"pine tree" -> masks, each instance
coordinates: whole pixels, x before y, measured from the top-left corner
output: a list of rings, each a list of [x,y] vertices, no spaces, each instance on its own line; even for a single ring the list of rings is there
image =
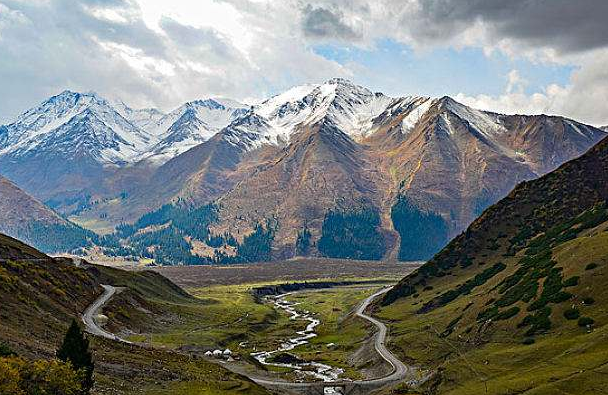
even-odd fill
[[[62,344],[57,353],[57,357],[64,362],[70,362],[75,370],[83,371],[82,387],[84,394],[88,394],[93,385],[93,375],[94,365],[91,353],[89,349],[89,342],[82,331],[76,320],[73,320],[66,334]]]
[[[304,256],[308,254],[310,245],[311,234],[306,225],[301,231],[298,231],[296,245],[296,255],[300,256]]]

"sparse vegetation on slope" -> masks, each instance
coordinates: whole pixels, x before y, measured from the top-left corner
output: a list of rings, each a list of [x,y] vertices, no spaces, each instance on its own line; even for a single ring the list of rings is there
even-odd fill
[[[111,256],[121,256],[133,259],[152,258],[156,264],[169,265],[184,264],[188,265],[221,264],[270,261],[272,257],[271,248],[276,228],[267,220],[265,225],[256,224],[252,232],[244,236],[240,243],[231,233],[213,234],[210,230],[210,226],[217,221],[217,207],[211,203],[197,208],[180,202],[175,204],[168,204],[139,218],[133,225],[122,224],[117,227],[115,233],[99,239],[105,254]],[[197,253],[195,245],[202,245],[213,253],[204,255]]]
[[[39,221],[35,221],[27,224],[24,228],[14,231],[14,236],[27,243],[29,243],[40,250],[47,253],[70,252],[77,252],[82,248],[88,247],[98,243],[99,241],[98,235],[77,225],[69,223],[51,224],[43,223]]]
[[[15,364],[26,366],[42,366],[45,371],[55,369],[52,362],[28,362],[35,359],[54,359],[56,349],[73,319],[78,319],[86,307],[101,294],[100,283],[109,283],[126,288],[105,313],[112,318],[113,329],[118,331],[162,319],[166,311],[161,305],[176,301],[192,305],[197,303],[194,299],[174,284],[157,273],[145,272],[132,273],[110,268],[93,266],[85,264],[75,268],[71,259],[53,259],[16,240],[0,235],[0,334],[1,354],[11,359],[13,351],[26,360],[9,363],[12,372]],[[139,393],[166,393],[219,395],[224,394],[266,394],[265,390],[250,381],[219,366],[200,359],[174,352],[159,350],[149,350],[136,346],[128,346],[94,337],[89,337],[95,362],[95,386],[92,393],[134,394]]]
[[[73,369],[71,364],[62,362],[55,360],[40,360],[30,361],[26,359],[15,356],[9,357],[0,357],[0,394],[7,395],[30,395],[34,394],[73,395],[82,395],[81,378],[81,374]]]
[[[72,252],[82,247],[86,247],[97,241],[97,235],[66,220],[16,186],[8,180],[0,176],[0,231],[25,242],[47,253],[66,252]]]

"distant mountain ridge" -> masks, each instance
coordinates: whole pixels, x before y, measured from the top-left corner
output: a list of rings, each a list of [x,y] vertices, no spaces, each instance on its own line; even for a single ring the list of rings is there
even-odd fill
[[[59,252],[72,251],[79,248],[88,246],[97,239],[94,233],[83,229],[61,217],[56,213],[26,193],[4,177],[0,176],[0,233],[4,233],[20,239],[46,252]]]
[[[434,98],[416,96],[392,98],[338,78],[321,83],[298,86],[249,108],[227,100],[208,99],[189,102],[167,115],[154,110],[133,110],[120,103],[113,109],[109,102],[96,97],[77,98],[76,93],[55,101],[74,103],[72,111],[60,107],[36,118],[34,109],[0,130],[0,171],[26,190],[82,224],[103,224],[106,229],[121,223],[132,223],[139,217],[172,201],[196,208],[213,202],[218,214],[204,234],[218,235],[229,234],[240,243],[260,225],[272,223],[272,257],[287,257],[302,253],[295,247],[305,234],[309,244],[305,254],[326,254],[317,247],[321,239],[350,244],[342,246],[346,258],[358,256],[364,238],[382,240],[382,250],[393,259],[426,259],[475,219],[487,207],[504,196],[518,183],[540,176],[581,154],[607,135],[602,130],[561,117],[541,115],[533,116],[499,114],[472,109],[448,97]],[[228,246],[215,247],[185,235],[193,255],[213,256]],[[365,215],[368,228],[344,230],[348,234],[329,234],[351,223],[353,215]],[[73,118],[53,129],[59,118],[52,114],[69,114]],[[87,146],[86,155],[75,155],[78,146]],[[111,132],[111,123],[122,126],[119,132]],[[332,212],[335,226],[329,226],[328,214]],[[432,240],[422,236],[426,231],[436,235]],[[25,125],[46,125],[28,130]],[[38,108],[55,108],[46,102]],[[40,174],[40,168],[49,168],[47,174]],[[123,135],[128,128],[135,137]]]
[[[238,107],[229,107],[214,99],[200,100],[186,103],[168,114],[164,114],[156,109],[132,109],[122,102],[111,102],[94,93],[79,93],[66,90],[19,116],[16,121],[2,127],[0,143],[0,156],[5,157],[18,158],[30,155],[38,155],[52,149],[60,149],[62,153],[69,156],[84,155],[81,151],[84,146],[89,150],[88,155],[101,164],[120,166],[141,160],[143,154],[155,153],[157,146],[190,138],[200,142],[209,138],[243,112],[246,106],[233,101],[226,102]],[[174,151],[173,156],[183,152],[195,144],[183,144]],[[187,119],[194,121],[195,125],[184,125]],[[174,137],[176,130],[180,132],[182,139]],[[56,141],[66,141],[65,146],[58,145]]]

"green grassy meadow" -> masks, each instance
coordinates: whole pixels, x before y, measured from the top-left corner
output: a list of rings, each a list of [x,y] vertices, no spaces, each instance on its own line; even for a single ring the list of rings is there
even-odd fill
[[[306,327],[308,321],[290,320],[288,314],[274,308],[270,302],[260,303],[253,297],[252,289],[269,283],[258,284],[222,285],[187,289],[193,298],[184,298],[178,295],[170,298],[158,298],[151,294],[139,302],[144,309],[155,312],[155,319],[135,309],[126,309],[122,306],[131,296],[128,292],[120,294],[105,308],[104,313],[110,317],[109,327],[119,321],[132,331],[126,338],[132,341],[163,349],[183,351],[200,355],[208,350],[228,348],[239,355],[242,361],[273,372],[290,372],[280,368],[262,367],[250,357],[250,352],[277,349],[280,344]],[[303,359],[325,363],[345,369],[345,377],[356,379],[361,377],[360,373],[349,364],[349,356],[360,347],[373,331],[369,324],[353,315],[354,308],[374,291],[384,286],[389,279],[377,279],[377,284],[342,286],[328,289],[303,291],[287,296],[288,300],[300,303],[297,309],[311,311],[322,321],[315,332],[319,335],[308,344],[297,348],[291,352]],[[368,281],[371,279],[347,279]]]
[[[376,315],[389,324],[390,336],[389,346],[404,360],[435,372],[435,377],[415,392],[403,386],[386,393],[418,393],[462,395],[469,394],[532,394],[537,395],[606,393],[608,384],[608,325],[608,289],[605,284],[608,277],[608,224],[604,223],[594,228],[582,231],[573,239],[555,244],[551,249],[552,260],[564,279],[578,277],[576,284],[565,288],[571,296],[567,301],[550,303],[549,328],[530,335],[521,323],[530,310],[525,302],[519,301],[513,304],[520,308],[518,313],[505,320],[496,319],[481,323],[476,317],[496,301],[498,287],[519,268],[523,251],[514,256],[493,257],[506,264],[507,269],[467,294],[457,298],[446,305],[421,313],[421,307],[460,284],[463,278],[448,274],[433,281],[432,286],[380,309]],[[580,317],[591,317],[594,322],[592,326],[581,326],[578,319],[568,319],[566,310],[575,310]],[[488,260],[483,267],[496,263]]]

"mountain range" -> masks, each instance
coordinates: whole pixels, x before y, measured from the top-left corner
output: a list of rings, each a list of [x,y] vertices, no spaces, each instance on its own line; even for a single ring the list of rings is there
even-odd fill
[[[397,258],[404,260],[429,258],[453,237],[459,234],[487,207],[505,196],[518,183],[539,177],[585,152],[606,135],[606,131],[558,116],[504,115],[472,109],[448,97],[389,97],[339,78],[324,83],[299,86],[252,106],[225,99],[211,99],[189,102],[166,114],[154,109],[135,110],[120,102],[112,102],[92,93],[64,92],[19,116],[14,123],[0,127],[0,173],[65,217],[89,229],[110,234],[118,224],[135,224],[131,232],[115,234],[121,245],[131,244],[133,234],[148,233],[151,241],[167,226],[188,245],[182,247],[195,257],[238,257],[252,238],[264,244],[263,252],[248,259],[286,258],[296,255],[318,255],[363,259]],[[177,221],[167,215],[166,203],[185,211],[207,207],[202,231],[172,226]],[[368,242],[379,246],[370,253]],[[154,244],[145,246],[144,251],[154,251]]]
[[[416,271],[387,293],[377,307],[380,317],[391,321],[391,348],[436,372],[436,377],[419,393],[541,393],[546,394],[580,392],[583,383],[603,382],[606,348],[604,338],[608,316],[604,307],[608,298],[604,279],[608,262],[608,172],[608,140],[603,140],[582,156],[567,163],[541,178],[521,183],[503,199],[486,210],[467,229]],[[603,393],[602,388],[593,384],[586,393]]]

